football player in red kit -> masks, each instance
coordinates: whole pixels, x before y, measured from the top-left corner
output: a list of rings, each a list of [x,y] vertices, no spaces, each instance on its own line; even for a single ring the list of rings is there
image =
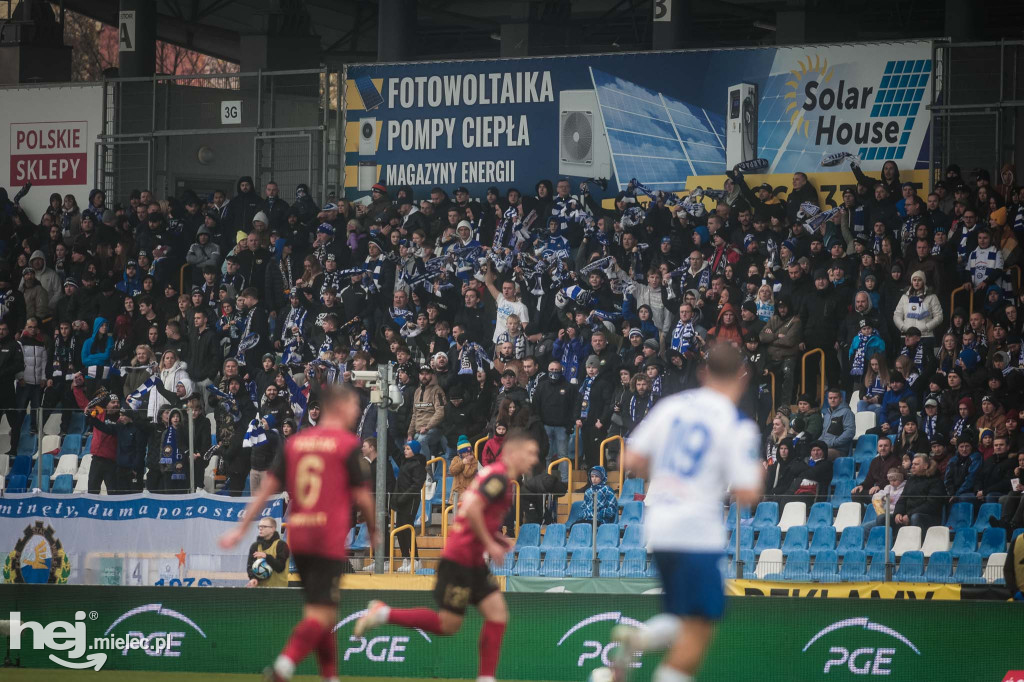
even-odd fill
[[[388,624],[420,629],[435,634],[450,635],[459,631],[468,605],[476,606],[484,619],[479,641],[478,682],[494,682],[502,640],[508,618],[506,603],[488,567],[486,555],[499,565],[515,541],[500,534],[502,523],[513,501],[513,481],[531,470],[538,460],[539,446],[530,434],[513,430],[505,439],[499,461],[481,470],[461,499],[453,528],[441,555],[433,595],[440,611],[425,608],[403,609],[392,608],[374,599],[355,627],[355,635],[360,636],[373,627]]]
[[[361,512],[371,534],[375,533],[373,500],[365,481],[359,438],[352,432],[361,414],[357,393],[336,385],[321,398],[321,419],[316,427],[303,430],[288,439],[236,528],[223,536],[219,542],[224,549],[234,546],[245,536],[249,523],[258,518],[270,496],[285,488],[291,496],[287,516],[288,541],[305,595],[304,619],[295,627],[284,649],[264,675],[267,680],[277,682],[289,680],[298,664],[312,651],[316,651],[321,676],[325,680],[337,680],[337,642],[333,627],[337,619],[340,578],[346,555],[346,539],[350,526],[353,505]]]

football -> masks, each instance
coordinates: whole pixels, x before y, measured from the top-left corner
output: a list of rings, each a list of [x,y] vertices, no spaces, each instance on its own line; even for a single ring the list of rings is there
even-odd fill
[[[258,578],[256,579],[264,580],[270,577],[272,572],[270,567],[264,558],[258,558],[253,563],[251,567],[252,573]]]

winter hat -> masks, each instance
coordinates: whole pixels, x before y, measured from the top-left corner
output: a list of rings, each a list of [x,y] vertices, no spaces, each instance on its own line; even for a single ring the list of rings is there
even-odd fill
[[[235,241],[237,242],[246,240],[248,236],[247,232],[240,230],[236,233]]]
[[[261,222],[265,225],[269,225],[269,219],[265,212],[259,211],[253,218],[252,222]]]
[[[458,439],[456,449],[457,453],[461,456],[473,451],[472,450],[472,446],[469,441],[465,435],[460,435]]]
[[[655,339],[647,339],[643,345],[646,348],[650,348],[656,352],[659,350],[659,342]]]
[[[324,222],[320,224],[317,229],[318,233],[333,235],[335,232],[334,227],[329,223]]]
[[[631,336],[637,335],[642,337],[643,336],[642,331],[638,328],[634,327],[630,329],[628,333],[628,337],[633,337]]]
[[[587,359],[585,365],[587,367],[595,367],[600,368],[600,359],[595,355],[590,355]]]
[[[419,455],[421,451],[421,446],[419,442],[415,440],[409,440],[405,445],[409,447],[412,451],[414,455]]]

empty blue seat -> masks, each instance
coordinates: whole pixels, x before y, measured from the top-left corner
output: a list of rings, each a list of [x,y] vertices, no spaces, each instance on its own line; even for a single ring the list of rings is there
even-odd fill
[[[817,582],[836,582],[839,578],[838,554],[832,549],[820,551],[815,558],[814,562],[810,575],[811,580]]]
[[[493,574],[507,576],[512,573],[514,565],[515,553],[511,551],[506,553],[502,565],[499,566],[493,562],[491,564],[491,569]]]
[[[921,551],[910,551],[904,553],[901,558],[898,566],[893,575],[893,581],[912,582],[923,580],[924,556]]]
[[[556,523],[547,526],[540,546],[543,552],[549,551],[551,548],[564,547],[566,540],[565,524]]]
[[[74,480],[72,474],[60,474],[55,479],[50,492],[53,494],[72,494],[74,489]]]
[[[625,553],[620,573],[621,577],[628,578],[638,578],[646,576],[647,566],[647,552],[643,549],[628,549]]]
[[[59,453],[60,455],[71,454],[78,455],[81,453],[82,443],[82,434],[69,434],[64,437]]]
[[[619,559],[620,557],[618,548],[605,548],[598,551],[598,557],[600,564],[599,568],[601,577],[619,577]]]
[[[838,457],[833,461],[834,467],[832,481],[833,485],[838,483],[839,481],[854,480],[855,468],[855,460],[851,457]]]
[[[812,556],[817,557],[821,552],[835,550],[836,546],[836,532],[834,526],[823,526],[814,530],[809,550]]]
[[[82,455],[87,454],[92,454],[91,451],[93,440],[93,433],[90,433],[87,438],[84,446],[81,453]],[[216,444],[216,435],[215,430],[211,434],[211,445]]]
[[[564,547],[550,547],[545,554],[540,570],[539,575],[543,577],[564,577],[566,566],[566,551]]]
[[[618,548],[620,536],[618,524],[610,523],[599,525],[596,540],[596,546],[599,551],[604,548]]]
[[[29,432],[26,428],[20,435],[17,450],[17,455],[27,455],[31,457],[36,454],[38,447],[38,436]]]
[[[861,525],[866,527],[873,523],[878,515],[878,514],[873,504],[868,504],[863,506],[864,510]]]
[[[38,470],[33,478],[32,483],[45,492],[49,489],[50,479],[54,472],[54,468],[55,464],[53,455],[49,453],[44,453],[40,456]]]
[[[958,558],[968,554],[977,552],[977,535],[973,528],[963,526],[960,530],[956,531],[952,542],[951,553],[953,557]]]
[[[539,547],[525,547],[518,553],[513,570],[513,574],[519,576],[535,577],[539,575],[540,563],[540,551]]]
[[[644,495],[644,479],[638,478],[633,478],[624,480],[619,499],[619,507],[623,506],[627,502],[634,501],[634,495]]]
[[[831,506],[828,502],[817,502],[812,505],[808,517],[806,524],[811,532],[820,527],[831,527],[833,524],[833,510]]]
[[[757,507],[752,525],[755,530],[761,530],[767,527],[775,527],[778,523],[779,508],[777,502],[761,502]]]
[[[866,553],[861,549],[849,549],[843,558],[843,562],[839,574],[839,580],[845,582],[857,582],[866,580],[866,566],[867,560]]]
[[[744,527],[739,530],[740,551],[753,548],[754,533],[752,528],[748,527]],[[736,551],[736,530],[730,536],[726,549],[727,554],[731,557],[735,555]]]
[[[797,550],[788,556],[782,574],[782,579],[789,581],[800,581],[805,582],[810,580],[810,556],[808,550]]]
[[[837,554],[841,557],[845,557],[849,552],[862,550],[864,545],[864,528],[857,526],[852,526],[844,529],[841,535],[837,549]]]
[[[362,551],[370,548],[370,539],[366,523],[359,523],[354,529],[354,533],[349,548],[354,551]]]
[[[14,459],[11,466],[10,475],[21,475],[26,477],[32,472],[33,461],[31,455],[17,455]]]
[[[877,454],[877,448],[878,436],[874,434],[865,434],[860,436],[857,440],[852,454],[855,459],[869,459],[873,457]]]
[[[19,474],[15,475],[10,475],[6,488],[6,493],[23,493],[27,492],[27,477],[24,475]]]
[[[841,480],[836,484],[830,501],[833,508],[838,508],[841,504],[852,501],[852,489],[855,485],[853,480]]]
[[[954,530],[964,527],[968,527],[972,526],[973,506],[970,502],[958,502],[953,505],[951,509],[945,525]]]
[[[863,483],[866,478],[870,464],[871,459],[856,460],[855,458],[856,472],[854,478],[855,486]]]
[[[989,519],[991,515],[998,519],[1001,515],[1001,505],[997,502],[991,502],[987,503],[983,503],[980,507],[973,527],[977,532],[982,533],[990,528]]]
[[[993,553],[1006,551],[1006,531],[1001,528],[987,527],[982,534],[978,552],[982,557],[986,559]]]
[[[891,543],[890,547],[886,547],[885,536],[886,530],[884,526],[877,526],[870,529],[864,550],[870,554],[877,553],[882,553],[891,548]],[[894,536],[890,528],[890,544]]]
[[[743,549],[740,553],[740,559],[743,563],[743,577],[746,579],[752,579],[756,578],[756,558],[752,549]]]
[[[515,548],[517,550],[527,546],[539,546],[540,542],[540,526],[536,523],[528,523],[522,525],[519,530],[519,534],[516,541]]]
[[[593,576],[592,557],[593,555],[591,549],[577,549],[571,554],[566,572],[566,575],[570,577],[589,577]]]
[[[789,554],[798,550],[806,550],[808,543],[808,532],[806,526],[795,526],[790,528],[787,532],[782,547],[783,554]]]
[[[644,536],[644,525],[636,523],[626,527],[621,542],[620,549],[624,552],[631,549],[645,549]]]
[[[593,537],[593,530],[590,524],[581,523],[571,527],[568,539],[565,546],[568,553],[578,549],[591,548]]]
[[[736,503],[732,502],[729,507],[726,518],[726,526],[727,530],[733,530],[736,525]],[[740,515],[741,520],[744,519],[749,519],[751,516],[751,511],[750,507],[744,506]]]
[[[68,432],[70,434],[82,434],[85,430],[85,414],[82,412],[73,412],[69,421]]]
[[[953,560],[951,552],[945,551],[939,551],[933,553],[929,559],[924,575],[924,582],[943,583],[951,582],[952,577],[952,564]]]
[[[781,535],[780,529],[776,526],[770,526],[761,530],[758,535],[756,543],[754,547],[754,552],[758,557],[765,549],[777,549],[780,547]]]
[[[982,562],[981,555],[976,552],[969,552],[959,556],[956,568],[953,574],[952,581],[956,583],[969,584],[983,584],[985,581],[982,571]]]
[[[566,523],[570,527],[583,518],[583,501],[572,502]]]
[[[642,522],[643,518],[643,502],[639,501],[632,501],[624,504],[620,521],[620,525],[628,525]]]

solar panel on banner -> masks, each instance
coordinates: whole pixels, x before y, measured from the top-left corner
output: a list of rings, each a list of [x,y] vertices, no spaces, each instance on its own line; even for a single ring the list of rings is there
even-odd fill
[[[591,73],[609,142],[619,187],[623,189],[633,176],[652,188],[671,190],[682,189],[689,175],[716,174],[725,172],[724,119],[719,115],[664,95],[613,75],[591,68]]]
[[[369,76],[360,76],[355,79],[355,84],[363,101],[365,110],[370,111],[382,105],[384,101],[373,82]]]

